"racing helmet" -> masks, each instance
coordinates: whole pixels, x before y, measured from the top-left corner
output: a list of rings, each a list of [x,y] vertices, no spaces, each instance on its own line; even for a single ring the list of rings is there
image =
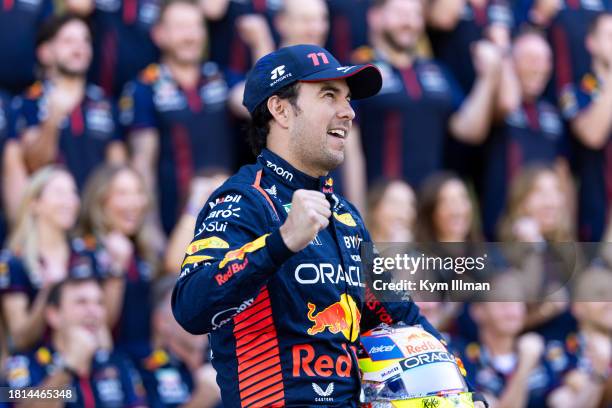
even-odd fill
[[[450,353],[442,342],[419,326],[398,326],[392,327],[384,325],[361,336],[361,343],[358,354],[359,365],[362,376],[361,402],[363,408],[474,408],[474,402],[464,379],[465,371],[461,362]]]

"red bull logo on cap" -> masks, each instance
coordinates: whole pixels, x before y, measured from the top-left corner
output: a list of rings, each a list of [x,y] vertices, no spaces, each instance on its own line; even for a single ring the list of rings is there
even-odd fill
[[[361,315],[356,303],[350,295],[342,294],[339,301],[334,303],[315,314],[316,306],[309,301],[307,318],[314,323],[306,332],[310,335],[315,335],[328,330],[333,334],[342,333],[346,339],[352,342],[357,340],[359,333],[359,326]]]

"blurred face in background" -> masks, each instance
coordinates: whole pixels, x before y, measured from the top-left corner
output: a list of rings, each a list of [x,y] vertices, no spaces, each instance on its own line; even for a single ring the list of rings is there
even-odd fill
[[[65,328],[77,326],[81,327],[95,334],[105,325],[106,315],[102,290],[98,283],[89,280],[81,283],[68,283],[62,289],[60,303],[57,308],[51,306],[48,317],[50,326],[57,331]]]
[[[60,74],[68,76],[84,76],[89,68],[92,57],[92,49],[90,33],[85,23],[79,20],[71,20],[63,26],[51,40],[43,46],[47,49],[45,63]]]
[[[439,191],[437,204],[433,214],[433,222],[437,235],[438,240],[449,242],[464,242],[468,237],[472,223],[472,213],[473,209],[468,192],[463,182],[457,179],[451,179],[445,183]]]
[[[155,310],[153,314],[153,328],[155,333],[173,353],[177,354],[190,367],[197,367],[201,365],[204,359],[204,354],[206,341],[206,337],[201,335],[199,336],[193,335],[184,330],[176,321],[173,316],[171,306],[171,293],[168,293],[164,301]]]
[[[600,268],[589,270],[583,273],[579,280],[575,293],[576,300],[572,306],[573,313],[583,330],[594,330],[612,335],[612,300],[612,272],[606,269]]]
[[[162,49],[165,57],[170,59],[179,64],[184,65],[199,64],[202,58],[202,54],[206,39],[203,15],[199,7],[186,3],[175,3],[166,8],[158,24],[153,31],[153,37],[158,46]]]
[[[420,0],[388,0],[385,4],[376,11],[378,14],[376,19],[378,27],[377,30],[386,44],[396,51],[411,51],[416,47],[424,29],[423,5]]]
[[[40,195],[34,203],[34,212],[38,223],[46,223],[53,228],[63,231],[68,231],[74,226],[77,218],[80,205],[80,201],[76,185],[71,175],[64,171],[60,171],[53,176],[42,190]]]
[[[612,62],[612,16],[606,15],[606,16],[599,18],[596,28],[587,38],[586,42],[587,48],[593,57],[593,59],[609,66]]]
[[[277,27],[282,39],[283,44],[287,46],[298,44],[313,44],[323,46],[327,38],[329,27],[327,4],[322,0],[284,0],[284,11],[277,18]]]
[[[400,181],[392,181],[384,192],[383,196],[377,206],[371,210],[372,214],[371,220],[374,239],[381,242],[408,242],[412,241],[414,224],[416,216],[416,198],[414,192],[410,186],[404,182]]]
[[[486,330],[490,333],[496,336],[509,336],[514,337],[519,335],[523,328],[526,316],[526,307],[524,303],[520,302],[498,302],[490,301],[488,302],[474,303],[471,307],[471,313],[480,330]]]
[[[605,333],[612,334],[612,302],[580,302],[573,306],[575,313],[574,313],[581,324],[586,325],[597,330]]]
[[[546,235],[555,231],[563,221],[565,202],[559,179],[555,173],[551,171],[546,171],[539,173],[534,182],[531,190],[525,198],[522,210],[523,214],[531,218],[537,223],[542,234]]]
[[[513,54],[513,58],[515,69],[521,88],[521,93],[524,101],[532,101],[539,97],[544,91],[550,77],[552,66],[552,53],[550,48],[545,39],[536,34],[525,34],[517,39],[514,44]]]
[[[136,234],[143,223],[148,204],[148,199],[141,179],[133,170],[125,169],[116,174],[110,184],[104,207],[104,210],[109,230],[117,231],[127,236],[132,236]]]
[[[425,316],[430,323],[436,328],[439,328],[441,322],[444,304],[443,302],[435,301],[431,301],[416,301],[415,302],[419,308],[421,315]],[[424,296],[428,296],[431,297],[431,294],[430,294]]]

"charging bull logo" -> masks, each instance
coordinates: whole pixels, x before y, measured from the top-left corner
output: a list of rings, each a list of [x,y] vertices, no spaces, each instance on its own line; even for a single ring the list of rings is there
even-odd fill
[[[315,314],[316,306],[309,302],[307,306],[309,311],[307,315],[308,319],[314,323],[306,332],[310,335],[315,335],[323,332],[327,329],[333,334],[342,333],[346,339],[352,342],[357,340],[359,333],[359,326],[361,315],[356,303],[350,295],[342,294],[339,301],[334,303]]]
[[[224,268],[227,263],[236,260],[243,260],[247,253],[251,253],[255,251],[264,247],[266,239],[269,234],[266,234],[253,241],[248,243],[237,249],[227,252],[222,260],[219,265],[219,269]]]
[[[332,178],[330,177],[326,179],[324,185],[322,192],[325,193],[333,193],[333,186],[334,182]]]

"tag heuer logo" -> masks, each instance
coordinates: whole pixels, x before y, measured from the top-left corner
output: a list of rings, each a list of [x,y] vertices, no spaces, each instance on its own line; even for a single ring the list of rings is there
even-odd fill
[[[275,68],[271,71],[271,80],[275,80],[279,77],[285,74],[285,65],[282,65]]]

